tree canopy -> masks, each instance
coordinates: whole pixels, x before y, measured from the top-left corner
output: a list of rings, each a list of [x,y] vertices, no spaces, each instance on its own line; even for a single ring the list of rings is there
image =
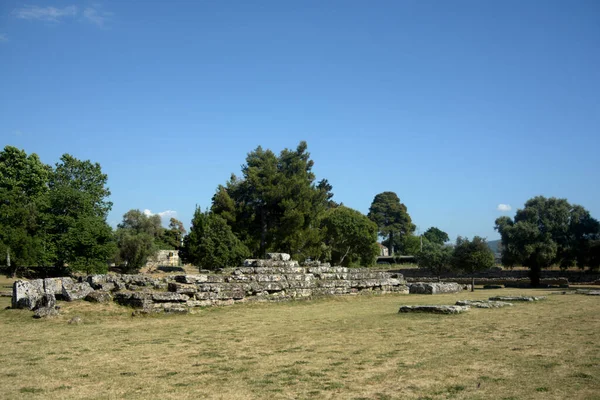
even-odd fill
[[[322,221],[322,225],[324,229],[325,242],[327,246],[328,258],[333,264],[347,266],[353,263],[358,263],[363,266],[368,266],[373,264],[379,251],[377,244],[377,226],[360,212],[343,206],[340,206],[327,211]]]
[[[80,160],[68,154],[63,155],[54,168],[42,163],[36,154],[27,155],[24,151],[7,145],[0,154],[0,246],[13,275],[19,267],[47,266],[53,264],[59,272],[67,266],[72,271],[99,272],[107,271],[108,262],[115,250],[111,229],[106,222],[106,217],[112,205],[108,199],[110,192],[106,186],[107,176],[103,174],[99,164]]]
[[[429,242],[436,243],[441,245],[449,241],[450,240],[448,234],[445,232],[436,227],[430,227],[423,235]]]
[[[181,250],[180,255],[183,261],[197,266],[202,269],[206,269],[213,270],[221,268],[239,266],[243,259],[249,256],[249,252],[247,248],[234,234],[224,218],[212,212],[208,211],[203,212],[199,207],[195,211],[190,232],[184,239],[184,244]]]
[[[500,233],[502,244],[502,263],[507,266],[522,265],[530,268],[530,274],[532,286],[538,286],[542,269],[555,265],[565,268],[575,265],[583,268],[586,264],[595,268],[593,252],[594,242],[600,238],[600,224],[582,206],[570,204],[566,199],[550,198],[538,196],[527,201],[524,208],[517,210],[514,220],[505,216],[497,219],[495,228]]]
[[[313,163],[307,150],[306,142],[301,142],[295,150],[284,149],[278,156],[270,150],[265,150],[260,146],[248,154],[240,177],[233,175],[225,186],[219,186],[212,200],[211,211],[225,220],[235,234],[245,245],[253,256],[260,257],[269,251],[287,252],[297,259],[318,258],[321,247],[322,238],[319,229],[319,219],[327,208],[331,208],[331,186],[325,179],[315,184],[315,176],[312,171]]]
[[[415,227],[407,211],[407,207],[402,203],[396,193],[392,192],[384,192],[376,195],[370,207],[368,215],[369,219],[376,223],[380,235],[384,237],[388,236],[387,245],[390,250],[390,255],[394,255],[394,250],[398,247],[398,243],[401,243],[401,238],[414,232]]]
[[[417,255],[417,262],[420,268],[428,269],[430,271],[435,275],[439,277],[442,273],[451,269],[452,265],[452,258],[453,250],[451,246],[442,245],[428,242],[423,244],[423,248]]]

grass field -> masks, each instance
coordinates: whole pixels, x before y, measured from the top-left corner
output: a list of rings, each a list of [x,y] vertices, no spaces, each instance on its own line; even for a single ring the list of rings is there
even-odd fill
[[[352,296],[283,303],[235,305],[231,307],[203,309],[189,315],[131,317],[131,310],[114,304],[100,305],[83,302],[63,303],[63,316],[49,320],[34,320],[30,311],[5,309],[11,299],[0,297],[0,399],[40,398],[139,399],[255,399],[446,399],[600,399],[600,298],[580,295],[553,295],[543,302],[516,305],[507,309],[487,310],[473,309],[468,313],[455,316],[396,314],[401,304],[452,304],[459,299],[482,299],[491,295],[528,294],[547,294],[544,290],[504,289],[454,295],[421,296],[417,295]],[[82,316],[83,325],[69,325],[67,321],[75,315]]]

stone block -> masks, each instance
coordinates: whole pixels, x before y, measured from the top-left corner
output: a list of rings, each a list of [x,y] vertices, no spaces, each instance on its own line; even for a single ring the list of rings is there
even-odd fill
[[[289,254],[285,253],[267,253],[267,255],[266,255],[268,260],[279,261],[289,261],[291,258]]]
[[[399,313],[423,313],[446,314],[459,314],[467,311],[471,308],[469,306],[449,305],[406,305],[399,308]]]
[[[174,280],[179,283],[190,284],[200,283],[203,282],[207,282],[208,278],[207,279],[208,275],[179,275],[174,277]]]
[[[495,297],[490,297],[489,300],[492,301],[515,302],[530,302],[542,300],[546,299],[546,296],[497,296]]]
[[[457,283],[453,282],[417,282],[415,283],[410,283],[409,286],[411,294],[433,294],[456,293],[463,291],[463,286]]]
[[[492,308],[500,308],[509,306],[513,306],[513,304],[508,302],[498,301],[489,301],[484,300],[480,301],[462,300],[458,300],[455,304],[459,306],[469,306],[477,308],[483,308],[487,309]]]
[[[43,280],[42,279],[28,281],[24,280],[18,280],[13,283],[13,291],[11,303],[12,303],[12,308],[23,308],[33,310],[36,306],[37,303],[44,294]]]
[[[90,293],[85,297],[85,300],[89,302],[98,303],[107,303],[111,301],[112,301],[112,297],[110,293],[106,291],[102,291],[98,290]]]

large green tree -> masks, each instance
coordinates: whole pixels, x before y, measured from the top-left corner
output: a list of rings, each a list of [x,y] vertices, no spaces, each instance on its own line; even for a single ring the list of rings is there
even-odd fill
[[[423,244],[423,248],[417,255],[417,262],[420,268],[428,269],[430,271],[439,278],[443,272],[450,270],[451,266],[453,250],[451,246],[441,245],[428,242]]]
[[[453,251],[451,263],[454,270],[461,271],[472,274],[479,271],[491,268],[494,264],[494,254],[487,244],[486,239],[476,236],[471,240],[459,236],[456,241],[456,244]],[[474,275],[472,278],[472,292],[474,289]]]
[[[117,228],[116,234],[118,249],[118,262],[129,272],[136,272],[146,264],[149,258],[153,257],[162,246],[162,237],[164,230],[161,224],[161,219],[159,215],[148,215],[138,209],[133,209],[124,214],[122,221]]]
[[[247,248],[235,235],[225,219],[215,213],[208,211],[203,212],[200,208],[196,208],[189,233],[184,239],[184,244],[180,252],[180,256],[184,262],[192,264],[202,269],[206,269],[213,270],[228,267],[235,267],[240,265],[244,258],[247,258],[250,254]]]
[[[436,227],[430,227],[423,235],[429,242],[436,243],[442,245],[447,242],[449,241],[449,237],[447,233],[443,231]]]
[[[163,234],[163,240],[169,248],[179,250],[182,244],[183,239],[186,233],[183,223],[177,219],[172,217],[170,220],[168,230],[165,230]]]
[[[48,185],[49,189],[48,196],[49,229],[55,254],[55,264],[57,268],[61,268],[66,264],[72,270],[95,271],[105,271],[107,267],[100,267],[101,264],[107,264],[114,249],[114,243],[108,239],[108,232],[112,230],[106,222],[107,215],[113,205],[108,199],[110,192],[107,186],[107,175],[102,172],[100,164],[88,160],[82,161],[66,153],[61,158],[50,175]]]
[[[382,237],[387,237],[387,245],[390,250],[390,255],[394,255],[394,250],[398,247],[397,243],[401,242],[401,238],[406,235],[412,234],[416,228],[411,219],[407,211],[407,207],[402,203],[396,193],[392,192],[384,192],[376,195],[370,207],[368,215],[369,219],[376,223],[378,227],[379,233]]]
[[[322,225],[324,229],[325,242],[328,247],[329,259],[333,264],[347,266],[358,263],[362,266],[369,266],[373,264],[379,251],[377,244],[377,226],[364,215],[360,212],[344,206],[340,206],[327,211],[322,221]]]
[[[248,248],[253,256],[260,257],[269,251],[290,253],[295,259],[316,258],[320,256],[322,237],[319,228],[319,219],[326,209],[334,205],[331,199],[331,185],[325,180],[315,183],[315,176],[312,170],[313,164],[305,142],[301,142],[295,150],[284,149],[278,156],[270,150],[260,147],[249,153],[243,166],[241,178],[233,175],[225,186],[219,186],[212,200],[211,211],[225,220],[235,234]]]
[[[500,233],[502,242],[502,263],[507,266],[523,265],[529,268],[532,287],[539,286],[542,269],[555,265],[565,268],[575,265],[582,267],[590,260],[590,249],[594,240],[597,240],[600,234],[600,224],[582,206],[570,204],[566,199],[550,198],[538,196],[527,201],[524,208],[517,211],[514,219],[505,216],[497,219],[495,229]]]

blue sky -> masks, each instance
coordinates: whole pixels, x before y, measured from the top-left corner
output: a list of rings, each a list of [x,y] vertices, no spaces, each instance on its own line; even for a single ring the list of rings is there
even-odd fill
[[[239,170],[247,154],[259,145],[277,152],[306,139],[318,178],[328,178],[337,201],[366,213],[374,196],[383,191],[396,191],[421,231],[435,225],[454,237],[480,235],[495,239],[494,220],[501,215],[512,215],[528,199],[537,195],[564,197],[587,208],[600,219],[600,2],[596,1],[253,1],[102,1],[4,1],[0,3],[0,141],[39,154],[44,162],[54,164],[64,152],[100,163],[108,175],[114,205],[108,221],[114,226],[128,209],[136,208],[178,217],[188,226],[196,204],[206,208],[216,188]],[[500,204],[511,206],[509,211],[497,210]]]

